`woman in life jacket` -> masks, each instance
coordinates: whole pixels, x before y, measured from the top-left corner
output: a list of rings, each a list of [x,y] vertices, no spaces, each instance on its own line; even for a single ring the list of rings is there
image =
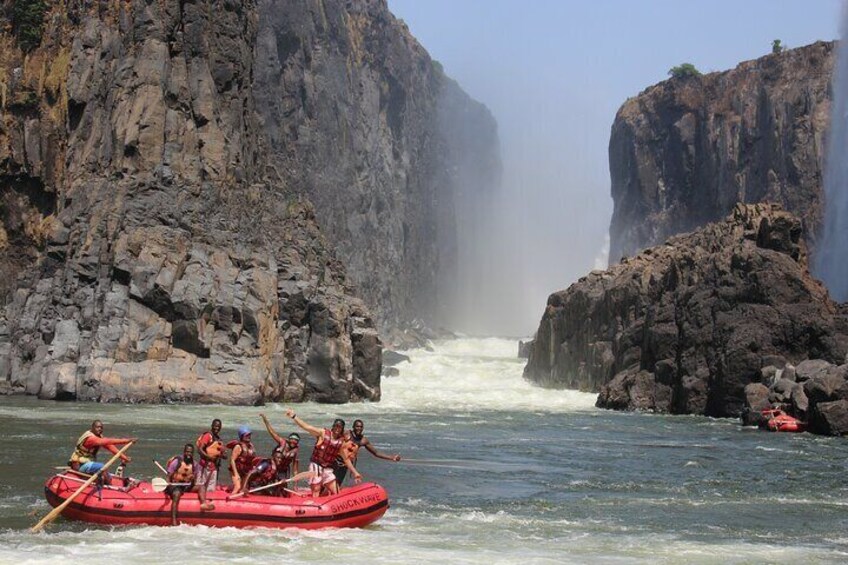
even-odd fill
[[[195,483],[196,472],[195,474],[194,447],[191,443],[185,445],[182,455],[170,458],[166,464],[166,469],[168,473],[168,483],[180,483],[169,485],[165,492],[170,496],[172,501],[171,510],[171,521],[173,526],[179,525],[177,516],[179,500],[184,492],[197,491],[197,487]]]
[[[226,445],[232,449],[232,453],[230,459],[230,472],[233,484],[233,492],[238,492],[242,490],[243,480],[253,467],[256,458],[255,449],[251,440],[251,429],[245,425],[238,428],[238,441]]]
[[[284,460],[282,447],[277,446],[272,452],[271,458],[263,458],[257,459],[255,464],[246,475],[244,479],[241,491],[246,493],[250,490],[259,487],[272,484],[287,479],[287,465]],[[288,496],[282,484],[277,487],[268,489],[262,492],[263,495],[270,496]]]
[[[348,457],[346,451],[342,451],[342,447],[346,440],[344,432],[344,421],[340,419],[335,420],[331,429],[323,429],[314,427],[297,417],[293,410],[287,409],[286,414],[293,422],[311,435],[317,440],[311,456],[309,470],[314,474],[310,481],[310,486],[313,497],[320,497],[324,488],[329,494],[336,494],[338,490],[338,484],[332,468],[336,459],[340,454],[344,464],[350,471],[356,483],[360,482],[362,478]]]
[[[260,414],[268,433],[283,451],[284,464],[286,465],[291,477],[299,473],[299,464],[298,460],[300,436],[296,432],[288,435],[285,439],[274,430],[265,414]]]

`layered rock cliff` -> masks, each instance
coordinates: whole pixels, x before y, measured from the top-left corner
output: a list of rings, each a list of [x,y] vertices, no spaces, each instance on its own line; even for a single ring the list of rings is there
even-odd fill
[[[258,109],[277,171],[286,184],[310,197],[328,240],[337,247],[357,287],[385,327],[401,325],[417,317],[437,323],[440,305],[450,304],[453,272],[457,258],[457,217],[463,218],[462,195],[469,193],[484,199],[497,182],[499,154],[495,121],[487,109],[471,99],[456,85],[389,11],[384,0],[368,0],[359,2],[270,0],[264,3],[258,38],[255,89]]]
[[[649,88],[627,102],[619,109],[612,127],[609,154],[614,210],[610,230],[610,265],[646,247],[661,243],[670,235],[687,232],[726,216],[736,203],[776,202],[802,218],[808,242],[814,245],[820,230],[822,202],[822,175],[832,93],[830,86],[835,57],[834,43],[818,43],[748,61],[727,72],[670,79]]]
[[[390,315],[407,315],[431,300],[441,266],[438,244],[426,238],[435,232],[436,209],[451,209],[452,174],[440,160],[451,143],[438,128],[440,99],[452,87],[381,2],[163,1],[93,2],[74,0],[49,5],[36,34],[18,19],[20,8],[47,4],[25,0],[3,3],[10,24],[0,38],[2,121],[0,125],[1,278],[7,305],[0,320],[0,380],[7,388],[51,398],[74,398],[107,401],[186,401],[252,403],[268,400],[321,400],[378,399],[381,345],[370,308],[358,298],[357,282],[373,305],[385,303]],[[421,287],[397,273],[421,258]],[[471,122],[489,115],[475,105]],[[401,283],[394,287],[387,273],[393,271]]]
[[[848,330],[845,319],[820,283],[809,275],[800,219],[771,205],[737,205],[726,219],[689,234],[670,238],[665,244],[648,249],[604,271],[594,271],[564,291],[551,294],[530,353],[524,377],[543,386],[599,392],[598,405],[609,408],[654,410],[662,412],[738,416],[746,403],[745,386],[763,381],[763,366],[782,366],[815,357],[841,365],[848,350]]]

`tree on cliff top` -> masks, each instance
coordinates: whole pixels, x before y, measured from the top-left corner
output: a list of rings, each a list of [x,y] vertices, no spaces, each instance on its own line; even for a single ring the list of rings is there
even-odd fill
[[[696,77],[702,74],[693,64],[689,63],[683,63],[679,65],[671,68],[667,73],[674,78]]]
[[[781,40],[779,39],[774,39],[772,43],[772,52],[773,54],[777,54],[782,52],[786,50],[786,46],[783,45]]]

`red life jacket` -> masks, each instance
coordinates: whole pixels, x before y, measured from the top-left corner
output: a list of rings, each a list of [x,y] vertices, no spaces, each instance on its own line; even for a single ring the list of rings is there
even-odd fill
[[[335,460],[345,440],[343,436],[337,439],[334,439],[330,430],[324,428],[322,437],[313,450],[310,461],[317,464],[322,467],[332,467]]]
[[[287,475],[293,463],[297,459],[299,448],[297,447],[289,449],[286,443],[281,446],[283,460],[280,469],[281,473]]]
[[[237,444],[241,446],[241,452],[235,461],[236,468],[238,472],[242,477],[247,475],[248,472],[252,469],[257,458],[255,455],[255,448],[251,442],[240,442]]]

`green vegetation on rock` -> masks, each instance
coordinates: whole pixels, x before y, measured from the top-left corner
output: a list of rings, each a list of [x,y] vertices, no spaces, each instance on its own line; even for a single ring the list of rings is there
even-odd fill
[[[702,73],[691,63],[683,63],[679,65],[671,68],[667,73],[674,78],[681,78],[697,76],[701,76]]]
[[[786,50],[786,46],[783,45],[781,40],[779,39],[774,39],[772,43],[772,52],[773,54],[777,54],[782,52]]]
[[[47,3],[43,0],[17,0],[13,3],[11,16],[14,32],[20,46],[23,51],[28,52],[36,48],[40,43],[43,30],[44,18],[47,8]]]

